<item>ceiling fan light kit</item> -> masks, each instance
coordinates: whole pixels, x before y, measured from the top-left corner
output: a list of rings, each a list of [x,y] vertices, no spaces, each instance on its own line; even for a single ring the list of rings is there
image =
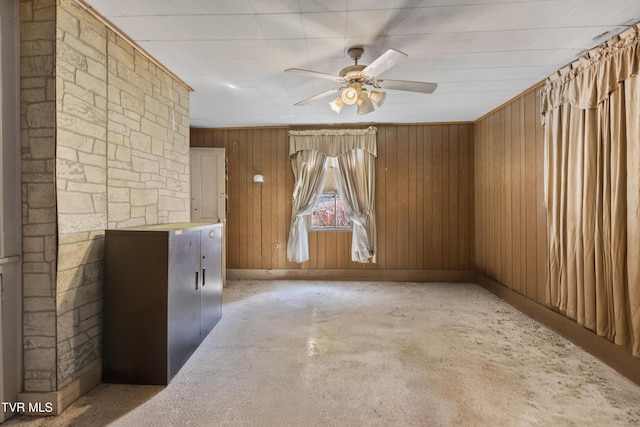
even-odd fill
[[[360,115],[367,114],[374,111],[374,106],[365,88],[360,93],[357,102],[357,113]]]
[[[378,107],[382,106],[386,98],[386,92],[372,91],[369,93],[369,97]]]
[[[344,105],[344,101],[343,101],[341,96],[339,97],[338,97],[329,103],[329,104],[333,111],[334,111],[339,114],[341,110]]]
[[[351,105],[355,104],[358,100],[360,91],[362,90],[359,84],[354,84],[353,86],[345,88],[341,93],[341,97],[344,103],[344,104]]]
[[[342,83],[341,87],[332,89],[298,102],[294,105],[301,106],[341,91],[340,96],[329,103],[332,110],[339,114],[344,105],[352,105],[357,104],[357,114],[367,114],[375,110],[373,103],[380,107],[386,99],[386,92],[372,90],[368,92],[364,85],[368,85],[378,89],[382,88],[430,94],[436,89],[437,84],[433,83],[398,80],[384,80],[376,78],[392,67],[400,60],[408,56],[404,53],[394,49],[389,49],[367,66],[357,64],[364,51],[362,47],[354,47],[348,50],[349,57],[356,63],[341,70],[339,76],[318,72],[294,68],[288,69],[284,71],[327,79]]]

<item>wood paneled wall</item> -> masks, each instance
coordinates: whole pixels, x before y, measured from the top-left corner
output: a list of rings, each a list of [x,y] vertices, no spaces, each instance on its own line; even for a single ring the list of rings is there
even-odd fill
[[[474,269],[488,277],[541,304],[545,304],[547,255],[546,240],[546,215],[544,199],[544,165],[543,128],[541,123],[540,102],[535,90],[531,90],[475,123],[474,192],[475,196],[474,243]]]
[[[412,271],[471,270],[479,273],[475,280],[548,326],[566,336],[635,381],[640,375],[635,358],[622,348],[591,334],[572,320],[528,302],[533,301],[546,306],[547,255],[546,212],[544,197],[544,158],[543,131],[537,87],[532,89],[472,124],[378,125],[377,194],[378,264],[357,264],[349,261],[350,233],[331,232],[311,233],[310,262],[300,265],[286,262],[286,244],[290,221],[293,178],[288,157],[288,128],[210,129],[191,129],[191,146],[227,148],[229,181],[228,228],[229,246],[227,267],[234,269],[306,269],[315,274],[311,269],[366,269],[390,271],[392,276],[382,271],[377,274],[413,280]],[[262,173],[267,181],[261,185],[251,183],[252,175]],[[322,279],[341,279],[328,273]],[[273,249],[273,243],[282,243],[282,249]]]
[[[350,261],[351,232],[310,232],[310,261],[303,264],[289,263],[286,258],[286,249],[291,217],[291,196],[293,188],[293,176],[288,155],[288,128],[191,129],[191,147],[225,147],[228,159],[227,269],[352,269],[395,270],[470,270],[472,266],[473,210],[473,124],[394,125],[378,125],[377,188],[378,264],[358,264]],[[253,183],[252,176],[260,173],[266,178],[263,184]]]

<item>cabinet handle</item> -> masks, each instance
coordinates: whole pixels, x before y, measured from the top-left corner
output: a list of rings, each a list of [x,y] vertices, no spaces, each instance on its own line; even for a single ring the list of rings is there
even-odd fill
[[[202,287],[206,286],[205,285],[205,273],[206,269],[204,267],[202,270]]]
[[[198,290],[199,274],[199,273],[197,270],[195,273],[195,289]]]

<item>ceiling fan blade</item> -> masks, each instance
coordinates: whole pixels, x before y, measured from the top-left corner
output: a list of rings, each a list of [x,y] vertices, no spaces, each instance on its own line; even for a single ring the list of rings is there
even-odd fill
[[[404,53],[394,49],[389,49],[376,59],[370,64],[361,71],[363,75],[369,78],[374,78],[383,73],[394,66],[398,62],[402,59],[406,58],[408,55]]]
[[[386,89],[398,90],[416,92],[424,93],[429,94],[433,93],[437,87],[436,83],[421,82],[400,80],[376,80],[376,86]]]
[[[325,73],[295,68],[290,68],[285,70],[285,72],[293,73],[313,77],[327,79],[340,82],[345,81],[342,77]]]
[[[300,101],[293,105],[299,106],[302,106],[315,101],[331,95],[339,91],[342,88],[336,88],[329,90],[301,101]]]

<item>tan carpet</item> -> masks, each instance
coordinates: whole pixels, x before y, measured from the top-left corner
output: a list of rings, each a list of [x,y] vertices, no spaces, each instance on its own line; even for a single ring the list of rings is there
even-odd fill
[[[448,426],[618,426],[640,424],[640,388],[550,330],[533,321],[482,288],[473,284],[285,281],[229,281],[224,293],[223,318],[168,387],[111,385],[101,384],[56,418],[45,419],[14,418],[6,425],[79,426],[111,425],[116,426]]]

